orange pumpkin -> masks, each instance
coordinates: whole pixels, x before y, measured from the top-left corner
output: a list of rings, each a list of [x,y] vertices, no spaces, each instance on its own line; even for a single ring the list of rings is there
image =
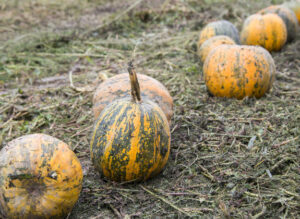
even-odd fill
[[[94,94],[93,101],[93,106],[94,118],[97,119],[100,114],[105,107],[110,103],[118,99],[126,97],[130,97],[131,90],[130,85],[130,81],[127,73],[123,73],[112,77],[106,80],[99,85],[96,90]],[[141,93],[142,99],[148,99],[153,101],[159,105],[165,114],[170,125],[171,120],[173,113],[173,100],[168,91],[160,82],[148,76],[141,74],[137,74],[138,79],[140,83]]]
[[[300,24],[300,2],[299,0],[297,1],[293,1],[284,3],[283,5],[289,8],[294,11],[295,14],[297,18],[299,26]]]
[[[239,33],[237,29],[231,22],[225,20],[222,20],[218,21],[212,22],[206,25],[201,31],[199,36],[198,45],[199,47],[203,43],[208,39],[214,36],[221,35],[225,35],[231,38],[236,42],[234,43],[240,44],[240,40]]]
[[[0,218],[16,218],[28,219],[35,218],[65,218],[71,210],[78,199],[82,186],[82,171],[80,163],[73,151],[63,142],[53,137],[42,134],[33,134],[18,138],[8,143],[0,152]]]
[[[158,174],[164,167],[168,159],[170,151],[170,132],[168,123],[165,115],[158,105],[148,99],[142,99],[136,74],[130,62],[128,70],[130,74],[131,92],[132,97],[125,98],[116,100],[107,106],[101,113],[95,125],[90,147],[92,161],[97,170],[108,179],[121,182],[128,181],[136,181],[145,180]]]
[[[276,51],[281,49],[285,43],[287,39],[287,33],[286,26],[282,19],[278,15],[274,14],[265,14],[267,15],[254,14],[247,18],[244,23],[241,33],[241,40],[243,44],[252,45],[259,45],[265,48],[270,51]]]
[[[215,96],[242,99],[245,97],[252,97],[261,98],[271,87],[274,80],[276,71],[274,62],[269,52],[261,47],[253,46],[222,45],[214,49],[209,55],[205,61],[203,69],[205,82],[209,93]]]
[[[285,6],[281,5],[273,5],[261,10],[257,13],[264,15],[262,14],[274,13],[281,17],[285,24],[287,29],[287,41],[290,42],[295,39],[298,27],[298,22],[297,18],[295,14],[292,10]]]
[[[207,56],[210,52],[211,51],[218,46],[221,45],[225,44],[230,45],[235,45],[235,43],[230,37],[223,35],[218,35],[220,36],[215,36],[210,38],[203,43],[204,44],[198,45],[198,55],[203,64]]]

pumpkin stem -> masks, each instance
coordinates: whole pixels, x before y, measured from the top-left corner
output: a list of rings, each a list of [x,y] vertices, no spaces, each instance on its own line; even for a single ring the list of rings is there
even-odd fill
[[[137,75],[135,69],[133,65],[133,61],[131,60],[128,64],[128,69],[131,85],[131,95],[134,102],[138,102],[141,101],[140,87],[139,84],[137,77]]]

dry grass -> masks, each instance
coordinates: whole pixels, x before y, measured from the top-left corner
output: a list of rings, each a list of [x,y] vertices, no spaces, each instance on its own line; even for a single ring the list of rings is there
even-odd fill
[[[104,1],[86,1],[70,0],[63,4],[58,4],[54,1],[6,1],[1,8],[0,25],[1,40],[0,61],[0,147],[12,139],[25,134],[40,132],[46,133],[61,139],[69,144],[80,158],[84,171],[84,185],[80,199],[69,218],[137,217],[148,218],[153,216],[168,217],[184,217],[195,216],[213,218],[300,218],[300,166],[300,126],[300,45],[299,34],[296,41],[284,47],[282,51],[272,54],[277,65],[277,78],[272,92],[260,100],[248,99],[242,101],[208,97],[202,77],[202,68],[196,55],[195,46],[199,30],[210,21],[220,19],[228,19],[240,28],[243,20],[250,14],[263,7],[269,5],[271,1],[220,1],[192,0],[185,1],[171,0],[142,1],[138,5],[133,1],[108,3]],[[93,92],[87,91],[79,92],[69,87],[68,73],[72,70],[75,87],[92,89],[102,80],[97,77],[99,72],[110,76],[126,71],[126,63],[133,57],[138,71],[156,78],[166,85],[174,98],[175,112],[172,128],[172,150],[168,164],[164,172],[150,181],[138,184],[118,184],[101,179],[94,170],[89,160],[89,142],[92,125],[91,100]],[[15,7],[12,2],[18,2],[25,7]],[[23,17],[20,22],[13,21],[19,17]]]

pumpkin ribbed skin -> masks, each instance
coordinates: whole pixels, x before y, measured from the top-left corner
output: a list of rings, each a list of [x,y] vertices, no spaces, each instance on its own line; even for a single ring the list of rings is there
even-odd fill
[[[291,9],[295,14],[297,18],[299,26],[300,24],[300,2],[299,0],[297,1],[293,1],[284,3],[283,5]]]
[[[129,78],[127,73],[123,73],[112,77],[106,80],[98,86],[94,94],[93,101],[93,106],[94,118],[97,119],[104,107],[113,101],[121,98],[130,97],[130,83]],[[173,113],[173,100],[168,91],[160,82],[148,76],[141,74],[137,74],[138,79],[140,83],[141,95],[143,99],[149,99],[158,104],[161,108],[165,114],[170,125],[171,120]]]
[[[298,21],[296,16],[294,12],[288,8],[282,5],[273,5],[261,10],[257,13],[264,15],[262,14],[274,13],[281,17],[285,24],[287,29],[287,41],[290,42],[295,39],[298,28]]]
[[[80,163],[75,154],[69,149],[68,145],[57,139],[47,135],[41,134],[33,134],[17,138],[6,145],[0,152],[0,219],[1,215],[5,218],[20,218],[24,219],[41,218],[63,218],[67,216],[78,199],[82,186],[82,171]]]
[[[241,33],[241,40],[243,44],[250,45],[259,45],[265,48],[269,51],[276,51],[281,49],[285,43],[287,39],[287,33],[286,26],[282,19],[278,15],[274,14],[265,14],[267,15],[254,14],[247,18],[244,23]]]
[[[276,71],[274,62],[269,52],[261,47],[251,46],[221,45],[213,50],[206,59],[203,69],[205,82],[209,93],[215,96],[242,99],[245,97],[253,97],[260,98],[270,89],[275,78],[275,73]]]
[[[222,20],[218,21],[212,22],[206,25],[201,31],[199,37],[198,43],[198,47],[208,39],[214,36],[220,35],[224,35],[229,37],[233,39],[236,42],[234,43],[240,44],[240,40],[239,33],[237,29],[231,22],[225,20]]]
[[[202,63],[204,63],[205,60],[207,56],[210,52],[211,51],[218,46],[224,44],[231,45],[235,45],[235,43],[230,37],[222,35],[218,36],[216,36],[212,37],[207,40],[199,47],[198,48],[198,56],[199,56]]]
[[[141,90],[139,85],[138,78],[131,60],[128,64],[128,69],[131,88],[131,98],[125,98],[117,100],[108,105],[101,113],[95,125],[90,147],[91,157],[93,163],[97,170],[109,179],[120,182],[129,181],[136,181],[145,180],[159,173],[163,168],[167,162],[170,150],[170,132],[168,122],[164,113],[158,105],[148,99],[141,100]]]
[[[125,181],[136,181],[145,180],[159,173],[163,168],[167,162],[170,150],[170,132],[167,120],[164,114],[159,107],[159,106],[149,100],[146,100],[140,103],[136,103],[130,99],[125,98],[114,102],[109,105],[102,111],[96,124],[95,125],[90,147],[92,161],[95,167],[108,179],[120,182]]]

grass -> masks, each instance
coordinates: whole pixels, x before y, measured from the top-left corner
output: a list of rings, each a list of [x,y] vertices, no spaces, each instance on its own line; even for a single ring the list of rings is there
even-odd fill
[[[208,97],[202,75],[202,67],[196,55],[196,42],[199,31],[208,22],[219,19],[228,19],[240,28],[244,19],[257,10],[274,3],[270,1],[246,1],[242,0],[222,1],[169,0],[163,1],[142,1],[141,5],[132,1],[89,1],[69,0],[59,4],[55,1],[28,1],[2,1],[0,17],[0,113],[0,148],[9,141],[22,135],[39,132],[50,134],[68,143],[73,149],[81,161],[84,172],[84,184],[80,199],[69,218],[137,217],[150,218],[154,216],[171,218],[175,217],[258,218],[298,218],[300,214],[299,165],[300,125],[300,61],[300,47],[299,34],[297,40],[285,46],[280,52],[272,54],[277,66],[277,76],[272,92],[259,100],[247,99],[241,101]],[[152,76],[166,85],[173,97],[175,105],[172,126],[171,154],[165,171],[153,179],[139,184],[119,184],[107,181],[99,176],[89,161],[89,143],[93,120],[91,111],[93,90],[101,81],[100,73],[110,76],[126,71],[126,63],[134,57],[138,72]],[[74,84],[77,89],[70,88],[68,74],[72,70]],[[26,18],[17,21],[22,16]]]

